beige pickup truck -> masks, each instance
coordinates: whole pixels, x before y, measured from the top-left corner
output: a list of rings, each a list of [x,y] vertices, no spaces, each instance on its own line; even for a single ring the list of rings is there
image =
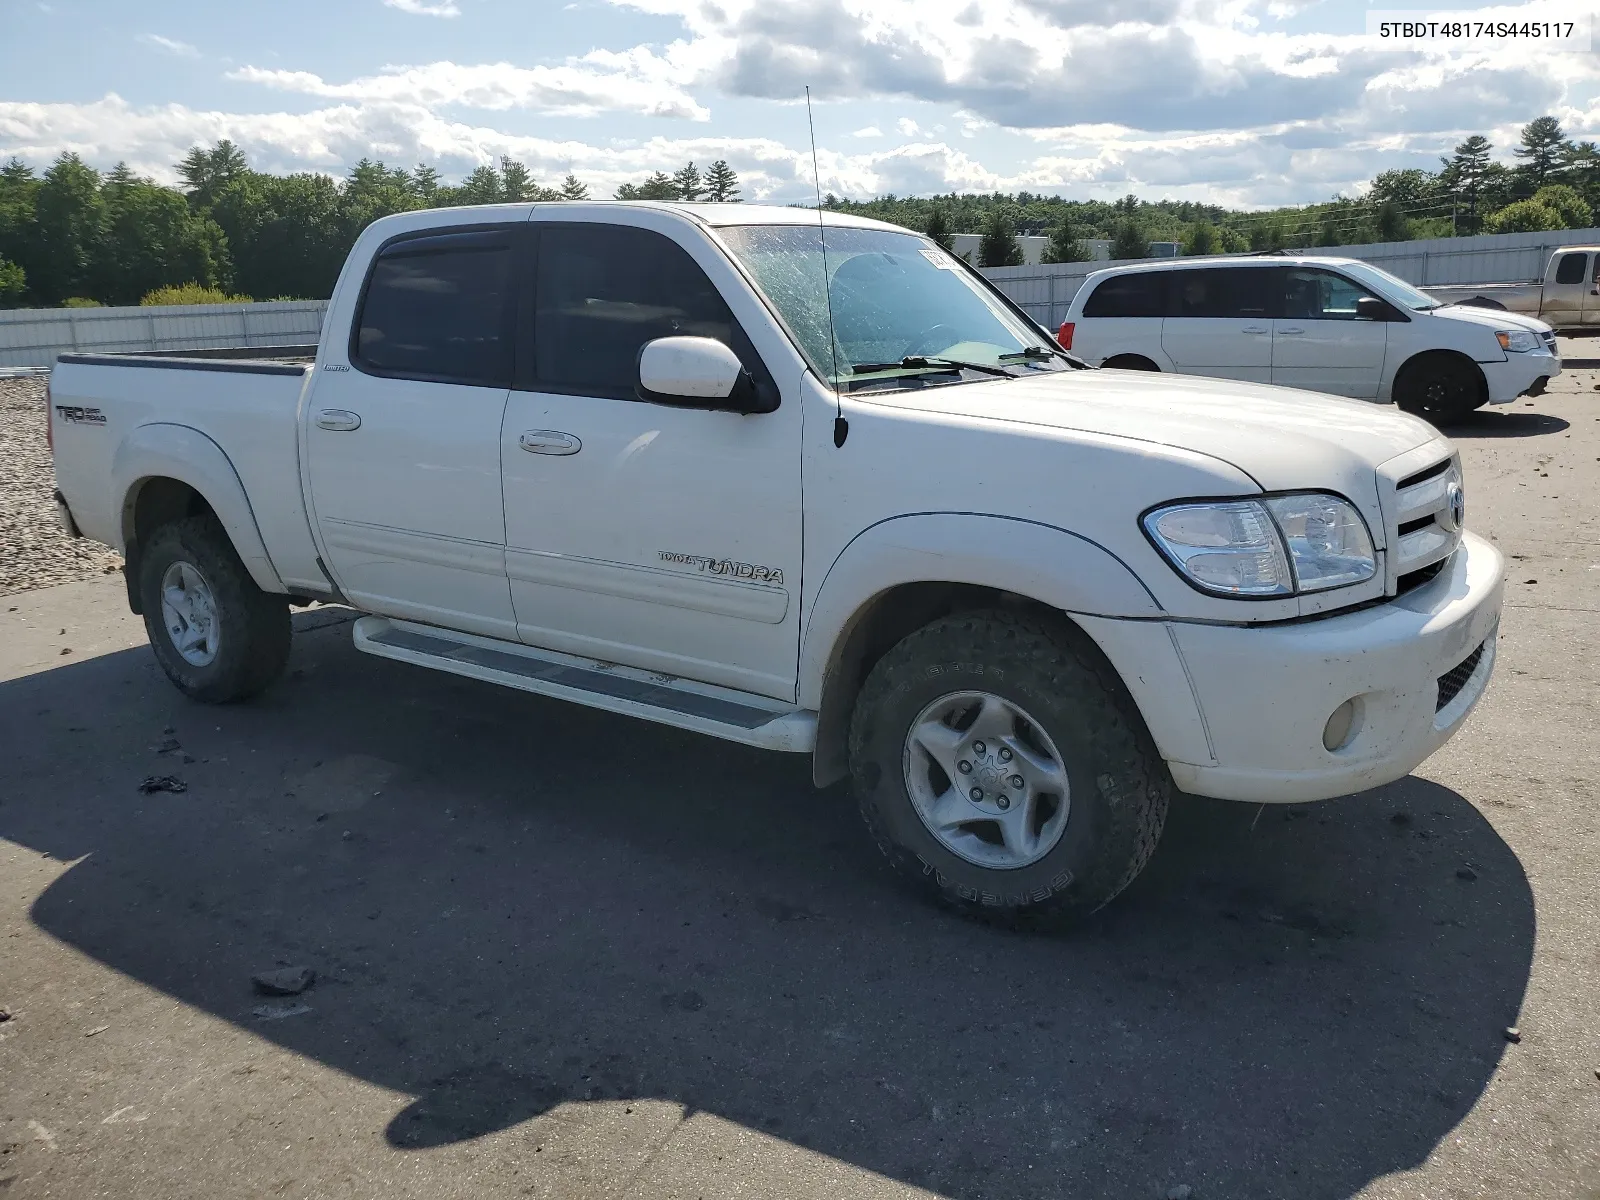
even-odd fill
[[[1541,319],[1558,331],[1600,330],[1600,245],[1573,245],[1559,248],[1549,259],[1543,279],[1520,283],[1494,283],[1424,287],[1423,292],[1447,304],[1457,304],[1503,310]]]

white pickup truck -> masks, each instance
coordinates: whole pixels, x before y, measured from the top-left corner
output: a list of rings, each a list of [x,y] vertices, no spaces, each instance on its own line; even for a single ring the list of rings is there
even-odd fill
[[[1052,924],[1104,905],[1136,876],[1156,846],[1174,790],[1262,803],[1332,798],[1401,778],[1458,730],[1491,677],[1501,599],[1502,556],[1463,528],[1461,464],[1449,441],[1420,419],[1361,403],[1239,382],[1088,369],[978,274],[917,233],[853,217],[750,205],[562,203],[436,210],[383,218],[362,233],[334,290],[314,364],[63,354],[51,380],[51,432],[64,523],[124,552],[129,596],[171,681],[201,702],[237,701],[270,685],[289,656],[289,605],[322,598],[362,610],[353,632],[359,650],[773,750],[810,753],[819,787],[850,777],[872,836],[910,883],[972,914]]]

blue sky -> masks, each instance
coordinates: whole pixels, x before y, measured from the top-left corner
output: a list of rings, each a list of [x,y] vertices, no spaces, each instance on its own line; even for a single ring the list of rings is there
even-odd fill
[[[505,153],[526,161],[544,183],[574,172],[599,195],[657,169],[725,157],[741,172],[747,199],[804,200],[812,181],[801,87],[813,87],[823,189],[854,196],[1022,188],[1086,199],[1136,194],[1252,206],[1309,201],[1357,191],[1379,169],[1430,165],[1470,132],[1485,132],[1504,154],[1527,119],[1549,112],[1582,137],[1600,132],[1600,57],[1526,46],[1399,52],[1380,50],[1364,34],[1366,6],[1346,0],[472,0],[287,0],[267,4],[189,0],[0,0],[0,158],[14,154],[39,167],[66,148],[105,168],[121,160],[164,181],[187,146],[230,136],[261,169],[340,172],[365,155],[397,165],[429,162],[452,179]],[[1572,14],[1545,2],[1493,6],[1461,0],[1450,6],[1516,16]],[[1383,9],[1435,7],[1383,0]]]

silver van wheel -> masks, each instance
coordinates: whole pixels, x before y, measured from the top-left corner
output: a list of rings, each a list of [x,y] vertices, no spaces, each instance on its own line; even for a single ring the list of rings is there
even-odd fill
[[[216,602],[210,585],[195,566],[179,560],[170,564],[163,574],[160,587],[161,605],[164,626],[175,650],[190,666],[205,667],[215,661],[219,650],[220,636]]]
[[[930,833],[948,850],[976,866],[1001,870],[1020,869],[1039,861],[1058,844],[1070,816],[1070,786],[1064,760],[1042,727],[1017,704],[987,692],[964,691],[944,695],[926,706],[908,728],[903,751],[904,784],[917,814]]]

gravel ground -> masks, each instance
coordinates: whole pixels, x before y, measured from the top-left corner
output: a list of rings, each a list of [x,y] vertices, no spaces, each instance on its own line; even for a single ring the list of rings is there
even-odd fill
[[[45,425],[46,382],[43,378],[0,379],[0,596],[119,571],[121,558],[96,542],[69,539],[59,528],[52,498],[54,478]]]

